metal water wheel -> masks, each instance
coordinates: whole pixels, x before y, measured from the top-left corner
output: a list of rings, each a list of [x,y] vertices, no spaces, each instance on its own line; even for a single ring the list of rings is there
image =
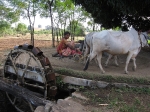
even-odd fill
[[[16,84],[17,86],[21,86],[37,94],[38,96],[39,97],[47,99],[52,99],[55,97],[57,90],[57,88],[55,82],[55,75],[51,65],[48,58],[44,56],[42,51],[37,47],[34,47],[30,45],[25,44],[23,45],[17,46],[12,50],[11,50],[6,59],[4,66],[4,73],[3,78],[7,79],[10,82],[15,85]],[[29,111],[33,112],[35,109],[36,108],[33,103],[28,101],[25,99],[21,99],[21,98],[10,93],[6,92],[6,94],[12,105],[20,112],[29,112]]]

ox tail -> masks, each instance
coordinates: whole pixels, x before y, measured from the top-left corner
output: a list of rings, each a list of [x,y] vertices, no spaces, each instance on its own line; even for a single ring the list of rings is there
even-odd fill
[[[82,47],[82,54],[84,54],[85,48],[85,39],[86,39],[85,37]]]
[[[89,63],[89,58],[88,58],[86,63],[84,69],[83,68],[84,71],[88,69]]]
[[[90,41],[90,53],[92,53],[93,47],[93,41],[92,43],[93,39],[93,35],[92,38]]]
[[[86,46],[87,46],[86,37],[85,37],[82,47],[82,54],[84,54]]]
[[[88,69],[89,64],[91,56],[91,55],[93,48],[93,43],[92,45],[93,36],[90,42],[90,47],[91,45],[90,51],[90,55],[87,60],[87,61],[83,70],[84,70],[84,71]]]

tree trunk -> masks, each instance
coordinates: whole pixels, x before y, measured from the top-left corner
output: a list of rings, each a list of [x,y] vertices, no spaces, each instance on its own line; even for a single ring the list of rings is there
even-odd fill
[[[35,28],[31,29],[31,45],[34,46],[34,29]]]
[[[48,3],[50,16],[51,20],[52,32],[52,47],[55,47],[55,41],[54,28],[53,21],[52,10],[51,6],[52,7],[53,0],[51,1],[46,2]]]

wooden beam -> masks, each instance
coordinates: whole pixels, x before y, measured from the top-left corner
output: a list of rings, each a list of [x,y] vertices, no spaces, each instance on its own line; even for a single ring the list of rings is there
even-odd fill
[[[36,106],[44,106],[48,103],[49,103],[53,105],[54,103],[50,101],[45,99],[42,97],[37,93],[31,91],[27,89],[22,87],[23,86],[19,86],[16,82],[9,81],[8,79],[3,79],[5,78],[0,77],[0,90],[1,90],[13,95],[14,96],[20,98],[29,102],[33,105]]]

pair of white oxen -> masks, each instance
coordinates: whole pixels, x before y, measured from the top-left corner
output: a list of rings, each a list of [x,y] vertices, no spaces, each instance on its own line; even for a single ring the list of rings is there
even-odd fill
[[[125,73],[128,74],[128,70],[127,70],[130,59],[134,60],[133,61],[133,70],[136,70],[136,59],[135,59],[139,52],[140,52],[141,48],[141,47],[148,46],[147,40],[144,35],[145,34],[141,33],[139,34],[134,28],[130,28],[130,30],[126,32],[116,31],[102,30],[104,31],[98,32],[94,32],[90,33],[85,37],[84,44],[86,47],[84,55],[84,58],[89,52],[90,50],[90,53],[87,59],[85,66],[83,70],[87,70],[89,63],[92,59],[96,57],[99,67],[102,73],[106,73],[105,72],[101,64],[102,52],[106,52],[109,53],[109,56],[106,62],[106,66],[108,64],[109,60],[112,56],[114,56],[116,65],[118,66],[117,59],[117,57],[115,56],[122,54],[127,54],[127,57],[125,67]]]

